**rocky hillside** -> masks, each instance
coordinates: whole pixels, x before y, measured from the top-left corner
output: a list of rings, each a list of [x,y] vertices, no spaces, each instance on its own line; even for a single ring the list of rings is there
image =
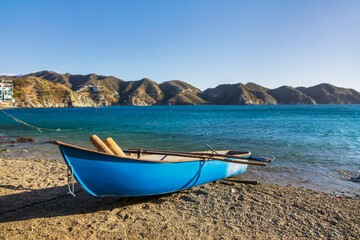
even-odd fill
[[[189,84],[179,80],[174,80],[172,81],[168,81],[164,82],[159,85],[160,88],[164,94],[164,98],[163,99],[162,104],[169,105],[194,105],[204,104],[207,102],[198,96],[201,91],[193,86]]]
[[[93,74],[83,75],[61,74],[50,71],[41,71],[21,76],[0,76],[0,79],[15,79],[14,96],[20,107],[60,107],[126,105],[191,105],[208,104],[231,105],[265,105],[288,104],[360,104],[360,93],[352,89],[347,89],[334,86],[326,83],[307,88],[303,87],[294,88],[289,86],[284,86],[274,89],[269,89],[253,83],[223,84],[216,87],[207,89],[202,92],[197,88],[189,84],[179,80],[166,81],[159,84],[147,78],[136,81],[124,81],[113,76],[106,76]]]
[[[352,89],[348,89],[336,87],[330,84],[319,84],[319,85],[312,87],[306,88],[302,87],[298,87],[297,89],[313,99],[317,104],[360,104],[360,93]]]
[[[37,77],[28,76],[28,77],[19,78],[14,80],[14,84],[13,95],[18,107],[89,107],[96,106],[96,103],[90,98],[74,92],[66,86],[59,83],[53,83],[42,79]]]
[[[254,83],[247,83],[245,86],[246,89],[259,99],[259,103],[262,105],[274,105],[278,103],[276,99],[274,97],[267,93],[270,89],[263,87]]]
[[[316,104],[316,101],[302,92],[292,87],[288,86],[283,86],[281,87],[267,91],[267,93],[274,97],[277,100],[278,104],[288,105],[305,104]]]
[[[336,87],[330,84],[320,84],[309,88],[301,87],[295,88],[288,86],[284,86],[274,89],[268,89],[253,83],[249,83],[245,85],[240,83],[238,84],[230,84],[220,85],[215,88],[210,88],[201,93],[200,96],[205,100],[214,104],[231,105],[270,105],[277,104],[288,105],[337,104],[360,104],[360,93],[352,89],[348,89]]]
[[[163,97],[163,94],[157,83],[154,82],[147,78],[143,78],[142,80],[136,81],[122,82],[119,86],[119,104],[126,105],[155,105],[162,101]]]
[[[277,100],[274,97],[267,93],[268,89],[261,86],[253,83],[249,83],[245,85],[240,83],[238,84],[228,84],[220,85],[215,88],[209,88],[199,95],[204,99],[210,102],[215,104],[228,105],[272,105],[277,104]]]
[[[91,85],[98,85],[105,88],[110,91],[117,91],[119,87],[119,83],[123,82],[123,80],[117,78],[112,76],[105,76],[93,74],[83,75],[73,75],[69,73],[64,74],[60,74],[56,72],[50,71],[39,71],[41,72],[31,73],[23,76],[25,77],[30,76],[34,76],[55,83],[59,83],[64,85],[68,87],[74,91],[76,91],[83,87]]]
[[[196,95],[202,91],[182,81],[170,81],[159,84],[147,78],[136,81],[124,81],[118,78],[111,76],[105,76],[93,74],[83,75],[61,74],[50,71],[42,71],[17,77],[15,76],[0,76],[0,79],[15,79],[14,86],[14,91],[15,99],[20,107],[52,107],[75,106],[98,106],[121,105],[184,105],[205,104],[204,100]],[[52,96],[52,89],[66,90],[66,94],[71,95],[72,102],[70,104],[66,97]],[[51,86],[51,88],[44,88],[45,84]],[[31,86],[32,90],[25,88],[25,86]],[[24,93],[29,92],[28,96]]]

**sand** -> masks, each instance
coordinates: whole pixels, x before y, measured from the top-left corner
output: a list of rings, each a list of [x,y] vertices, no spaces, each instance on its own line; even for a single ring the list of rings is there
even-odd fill
[[[77,183],[75,187],[76,197],[67,195],[66,165],[62,162],[38,160],[0,158],[0,239],[291,239],[360,239],[360,197],[338,196],[299,188],[279,186],[274,184],[246,185],[222,180],[167,195],[131,198],[97,198],[86,193]]]

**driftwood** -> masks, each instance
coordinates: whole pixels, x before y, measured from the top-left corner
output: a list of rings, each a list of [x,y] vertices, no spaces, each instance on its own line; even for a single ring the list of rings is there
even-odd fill
[[[244,179],[228,178],[224,178],[226,179],[222,179],[224,180],[232,182],[241,183],[246,184],[257,185],[260,183],[256,180],[248,180]]]

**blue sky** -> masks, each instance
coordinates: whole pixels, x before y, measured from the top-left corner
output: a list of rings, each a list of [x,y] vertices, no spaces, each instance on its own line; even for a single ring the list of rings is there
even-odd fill
[[[63,1],[35,1],[0,0],[0,73],[27,73],[43,70],[52,70],[60,73],[85,74],[92,73],[115,76],[127,81],[147,77],[159,83],[164,81],[177,79],[185,81],[203,90],[223,83],[254,82],[269,88],[275,88],[283,85],[298,86],[311,86],[319,83],[328,82],[338,86],[354,88],[360,92],[360,1],[303,0],[263,1],[220,0],[142,1]]]

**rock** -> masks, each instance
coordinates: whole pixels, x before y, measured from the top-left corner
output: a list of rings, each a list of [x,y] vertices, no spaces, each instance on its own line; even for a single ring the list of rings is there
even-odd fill
[[[24,143],[31,142],[35,142],[37,141],[31,138],[21,137],[19,138],[15,141],[12,142],[17,143]]]

